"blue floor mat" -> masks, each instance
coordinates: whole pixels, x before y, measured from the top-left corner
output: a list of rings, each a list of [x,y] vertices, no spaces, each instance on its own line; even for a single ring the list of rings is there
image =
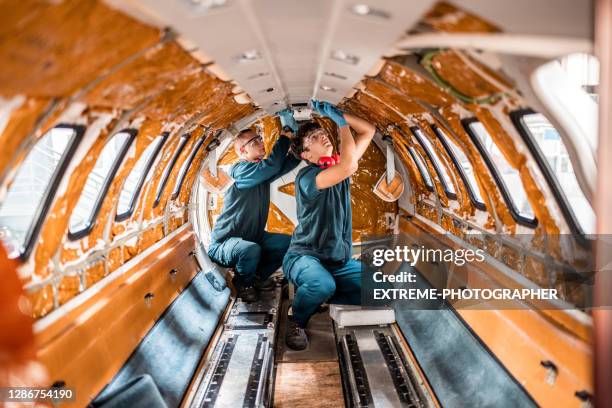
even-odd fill
[[[99,395],[94,402],[108,400],[110,395],[118,391],[126,389],[125,385],[132,381],[137,377],[148,374],[153,380],[168,407],[177,407],[180,403],[201,358],[213,334],[229,300],[230,290],[225,285],[225,280],[216,272],[210,271],[206,273],[200,272],[172,304],[149,332],[116,376]]]
[[[395,304],[396,320],[436,395],[443,407],[533,407],[537,406],[526,392],[448,305],[444,304],[440,310],[427,310],[409,309],[400,302]],[[412,269],[405,263],[400,270],[407,271]],[[420,274],[419,283],[425,281]],[[414,287],[424,286],[424,284],[418,284]],[[411,270],[418,273],[416,269]]]

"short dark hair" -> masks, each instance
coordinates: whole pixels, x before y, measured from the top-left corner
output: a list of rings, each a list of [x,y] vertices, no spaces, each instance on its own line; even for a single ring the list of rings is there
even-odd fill
[[[244,134],[251,133],[251,132],[256,133],[251,128],[247,128],[242,130],[235,136],[238,138],[242,137]]]
[[[292,141],[291,151],[297,158],[301,159],[301,153],[305,150],[303,144],[304,138],[312,132],[318,129],[321,129],[321,127],[317,122],[313,121],[308,121],[300,126],[295,136]]]

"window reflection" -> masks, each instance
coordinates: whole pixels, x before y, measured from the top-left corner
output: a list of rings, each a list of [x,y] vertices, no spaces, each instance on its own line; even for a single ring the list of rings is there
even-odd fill
[[[411,147],[408,147],[410,153],[413,159],[416,164],[419,171],[427,187],[431,190],[433,189],[433,184],[430,176],[427,170],[424,160],[420,154],[416,150]]]
[[[24,251],[27,244],[28,234],[41,215],[39,212],[45,198],[53,188],[53,181],[58,175],[58,169],[75,137],[76,133],[75,129],[68,127],[55,127],[47,132],[36,144],[28,154],[21,165],[13,182],[10,186],[5,199],[0,205],[0,235],[10,257],[15,257]]]
[[[89,174],[80,198],[71,215],[69,223],[69,232],[73,235],[86,230],[93,224],[102,200],[108,189],[108,185],[114,176],[124,156],[128,146],[128,142],[132,137],[130,133],[126,132],[121,132],[114,135],[105,145],[92,170]]]
[[[171,173],[190,136],[187,134],[180,137],[179,143],[170,162],[167,166],[165,170],[161,180],[157,187],[156,196],[154,206],[158,205],[161,199],[162,194],[169,179]]]
[[[580,187],[573,168],[568,152],[558,132],[546,118],[542,114],[536,113],[526,114],[521,117],[521,123],[526,127],[541,151],[561,188],[581,228],[585,233],[590,234],[595,232],[595,214],[589,202],[586,198]]]
[[[200,148],[204,144],[205,137],[201,137],[196,143],[191,152],[189,156],[184,162],[180,170],[177,178],[175,184],[171,197],[172,201],[177,198],[187,174],[187,172]]]
[[[505,189],[508,191],[510,199],[515,211],[522,217],[532,220],[536,217],[530,205],[518,171],[511,166],[507,161],[481,122],[470,122],[469,126],[492,161],[504,184]]]
[[[166,136],[162,135],[157,137],[145,150],[126,179],[120,193],[117,214],[118,219],[124,218],[132,212],[141,189],[152,165],[164,141]]]
[[[477,182],[475,176],[473,168],[471,163],[461,148],[451,139],[448,136],[441,128],[435,126],[435,131],[449,151],[447,152],[455,158],[459,168],[458,171],[464,175],[467,186],[475,201],[479,204],[483,206],[485,205]]]
[[[421,129],[415,128],[412,130],[419,141],[432,161],[435,169],[439,176],[445,192],[449,198],[456,198],[456,193],[452,179],[446,167],[442,162],[429,139],[424,135]]]

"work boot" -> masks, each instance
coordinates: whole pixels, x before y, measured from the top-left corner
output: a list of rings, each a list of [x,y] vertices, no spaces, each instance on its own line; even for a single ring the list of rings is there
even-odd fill
[[[329,306],[327,305],[319,305],[315,311],[315,315],[316,314],[324,313],[329,311]]]
[[[260,291],[268,291],[273,290],[276,286],[277,283],[274,277],[271,277],[266,280],[262,282],[258,279],[255,284],[255,287]]]
[[[286,344],[290,349],[298,351],[306,349],[308,345],[308,339],[304,329],[299,326],[297,322],[294,321],[293,316],[289,315],[287,319],[287,325],[285,339]]]
[[[258,299],[258,293],[254,286],[241,286],[237,288],[237,296],[239,299],[240,297],[243,302],[248,303],[256,302]]]
[[[232,282],[237,292],[237,298],[241,298],[243,302],[247,303],[256,302],[258,299],[258,293],[256,289],[253,284],[248,285],[243,283],[243,282],[238,274],[234,272],[234,276],[232,278]]]

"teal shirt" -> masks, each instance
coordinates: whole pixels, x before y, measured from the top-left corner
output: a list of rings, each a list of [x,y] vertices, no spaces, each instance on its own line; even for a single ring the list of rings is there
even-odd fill
[[[267,221],[270,201],[270,183],[294,169],[300,162],[292,156],[287,154],[290,146],[290,139],[281,135],[267,158],[257,163],[241,161],[232,166],[230,175],[234,180],[233,184],[224,195],[224,204],[220,215],[216,221],[211,236],[211,244],[218,243],[232,237],[238,237],[251,242],[261,242]]]
[[[299,171],[295,181],[298,225],[294,231],[288,252],[314,256],[324,263],[332,265],[338,265],[346,263],[351,258],[352,250],[352,217],[349,178],[331,187],[319,190],[316,186],[316,176],[324,170],[315,165],[311,164]]]

